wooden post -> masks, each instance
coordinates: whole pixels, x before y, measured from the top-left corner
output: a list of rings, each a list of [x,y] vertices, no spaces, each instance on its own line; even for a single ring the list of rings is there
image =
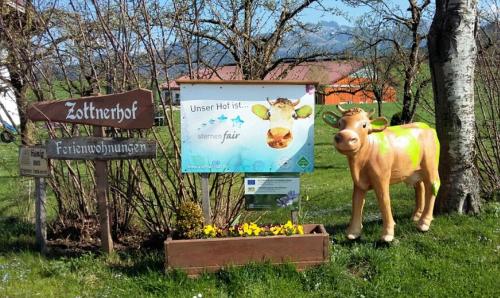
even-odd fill
[[[291,213],[291,220],[293,224],[298,224],[298,211],[296,210],[292,210]]]
[[[206,173],[202,173],[201,176],[202,196],[202,206],[204,218],[204,223],[207,224],[211,224],[211,219],[210,200],[208,182],[208,176],[210,176]]]
[[[35,221],[36,243],[37,248],[42,254],[46,254],[46,214],[45,203],[46,199],[45,186],[45,179],[40,177],[35,177],[35,217],[36,215]]]
[[[102,251],[109,254],[113,251],[113,241],[111,235],[111,230],[110,225],[108,203],[107,199],[108,187],[108,180],[107,161],[94,160],[95,166],[96,190],[97,201],[98,203],[98,209],[100,225],[101,241],[101,247]],[[103,137],[104,135],[103,126],[94,126],[93,128],[95,137]]]

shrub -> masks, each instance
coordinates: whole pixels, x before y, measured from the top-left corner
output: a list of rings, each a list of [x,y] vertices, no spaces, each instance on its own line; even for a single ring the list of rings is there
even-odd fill
[[[191,239],[198,238],[202,235],[203,227],[204,220],[202,210],[198,204],[192,201],[185,201],[180,204],[177,212],[177,216],[175,236],[176,238],[185,239]]]
[[[402,124],[402,112],[398,112],[392,115],[390,122],[390,126],[394,126]]]

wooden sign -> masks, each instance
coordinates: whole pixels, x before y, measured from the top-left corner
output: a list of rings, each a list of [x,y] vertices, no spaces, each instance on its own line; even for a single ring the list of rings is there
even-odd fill
[[[140,139],[113,138],[95,137],[77,137],[75,138],[52,139],[48,141],[46,146],[47,150],[47,158],[51,159],[72,160],[103,160],[126,159],[144,159],[156,157],[156,142],[152,140]]]
[[[154,123],[154,112],[152,91],[143,89],[137,89],[129,92],[107,95],[86,97],[59,101],[43,102],[34,104],[28,108],[27,115],[30,120],[35,121],[45,121],[83,124],[113,127],[127,129],[140,129],[151,128]]]
[[[25,146],[20,147],[19,156],[20,174],[21,176],[42,177],[49,177],[49,172],[48,165],[45,148],[38,146],[33,146],[31,147]]]

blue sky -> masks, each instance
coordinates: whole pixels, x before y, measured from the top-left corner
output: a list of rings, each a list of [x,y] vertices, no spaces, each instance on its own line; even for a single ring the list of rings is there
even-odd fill
[[[316,23],[320,21],[334,21],[341,25],[351,25],[354,20],[370,10],[366,7],[358,7],[354,8],[349,6],[345,4],[341,1],[335,0],[327,0],[323,2],[323,3],[326,8],[333,8],[340,12],[342,16],[331,14],[333,13],[327,13],[320,11],[313,6],[312,8],[308,8],[303,11],[301,18],[304,22]],[[404,11],[409,5],[408,0],[391,0],[386,2],[394,4],[400,6]]]

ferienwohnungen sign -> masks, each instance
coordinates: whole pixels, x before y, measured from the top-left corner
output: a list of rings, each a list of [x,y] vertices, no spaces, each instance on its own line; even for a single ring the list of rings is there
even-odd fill
[[[313,153],[314,137],[314,86],[312,82],[268,81],[179,81],[181,88],[181,105],[182,171],[203,173],[220,172],[310,172],[314,169]]]
[[[47,155],[48,159],[75,160],[106,160],[129,159],[144,159],[156,157],[156,141],[152,140],[133,138],[135,139],[119,138],[85,137],[78,137],[74,138],[52,139],[46,143]]]

